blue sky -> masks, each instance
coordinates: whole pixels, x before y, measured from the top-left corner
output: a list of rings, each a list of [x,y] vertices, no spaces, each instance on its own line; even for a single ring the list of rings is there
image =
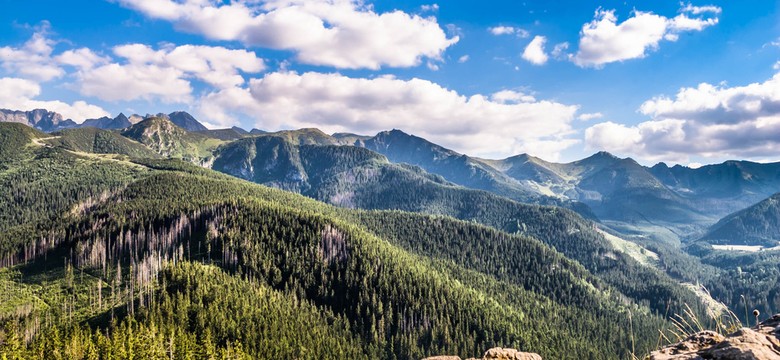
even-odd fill
[[[384,129],[399,128],[467,154],[495,158],[526,152],[549,160],[570,161],[602,149],[649,164],[659,161],[684,164],[711,163],[734,158],[768,161],[780,160],[780,1],[723,2],[527,1],[453,2],[316,0],[302,1],[117,0],[111,1],[22,1],[0,0],[0,107],[26,110],[43,106],[77,120],[122,112],[140,114],[186,110],[211,127],[237,126],[270,130],[306,127],[371,134]]]

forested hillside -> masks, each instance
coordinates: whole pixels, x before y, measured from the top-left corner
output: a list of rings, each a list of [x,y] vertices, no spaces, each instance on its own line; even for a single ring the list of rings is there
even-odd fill
[[[780,245],[780,192],[754,205],[725,217],[711,227],[702,239],[712,244],[746,245],[758,245],[771,248]]]
[[[303,197],[245,182],[174,160],[139,160],[113,155],[82,155],[63,148],[36,145],[32,140],[41,134],[1,124],[0,133],[22,145],[19,158],[4,161],[3,180],[3,196],[53,200],[39,203],[37,211],[4,210],[3,227],[15,231],[3,231],[1,282],[12,292],[4,292],[2,311],[4,343],[0,349],[8,358],[100,353],[157,358],[199,357],[212,353],[226,357],[387,358],[407,359],[442,353],[476,356],[491,346],[509,346],[540,353],[547,358],[623,358],[630,356],[632,340],[638,350],[655,347],[655,331],[665,323],[643,304],[635,303],[585,268],[532,237],[513,235],[483,226],[451,219],[405,213],[365,212],[336,208]],[[487,245],[494,254],[476,261]]]

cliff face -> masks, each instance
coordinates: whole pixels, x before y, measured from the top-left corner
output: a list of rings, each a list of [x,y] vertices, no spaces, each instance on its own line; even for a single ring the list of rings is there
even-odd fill
[[[651,353],[650,360],[696,360],[700,359],[733,360],[780,360],[780,313],[752,328],[743,328],[727,336],[721,335],[711,331],[704,331],[691,335],[682,341]]]
[[[0,122],[12,122],[21,123],[38,129],[46,132],[58,130],[66,128],[76,127],[78,125],[70,120],[64,120],[60,114],[42,109],[37,109],[29,111],[18,111],[14,110],[0,109]]]

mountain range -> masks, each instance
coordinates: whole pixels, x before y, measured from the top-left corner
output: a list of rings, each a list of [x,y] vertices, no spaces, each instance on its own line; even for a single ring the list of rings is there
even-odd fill
[[[568,163],[552,163],[524,153],[501,160],[481,159],[458,153],[399,130],[385,131],[373,136],[349,134],[326,134],[316,129],[306,129],[270,133],[255,129],[248,131],[238,128],[209,130],[187,112],[128,117],[121,113],[114,118],[90,119],[81,124],[76,124],[44,109],[27,112],[0,110],[0,121],[19,122],[47,132],[77,127],[94,127],[109,130],[122,130],[125,136],[150,146],[162,156],[183,157],[248,180],[303,192],[316,191],[318,187],[307,183],[313,174],[302,167],[298,146],[351,146],[364,148],[383,156],[388,163],[413,165],[420,169],[404,171],[425,172],[423,178],[437,175],[450,184],[486,191],[521,202],[562,206],[572,209],[589,218],[596,218],[624,231],[634,232],[649,228],[660,227],[670,229],[678,239],[689,240],[702,236],[708,227],[730,213],[757,203],[780,190],[780,163],[763,164],[744,161],[729,161],[695,169],[678,165],[670,167],[663,163],[646,167],[629,158],[622,159],[602,151],[584,159]],[[163,131],[151,130],[139,122],[152,118],[169,120],[174,126]],[[340,194],[338,202],[348,203],[349,193]],[[323,175],[314,175],[318,184],[324,184]],[[257,139],[258,135],[280,140]]]
[[[632,356],[637,346],[649,352],[657,344],[657,330],[668,326],[667,313],[716,314],[726,305],[735,309],[745,298],[766,313],[780,302],[775,286],[780,279],[775,252],[737,253],[719,250],[719,244],[777,246],[779,165],[732,161],[696,169],[660,164],[650,167],[603,152],[569,163],[552,163],[524,153],[498,161],[467,156],[396,129],[371,136],[306,129],[270,132],[237,128],[209,130],[187,113],[107,117],[72,126],[55,113],[39,110],[31,112],[2,112],[12,124],[0,123],[0,201],[7,205],[0,210],[0,283],[15,289],[14,298],[0,305],[0,318],[24,313],[15,324],[39,324],[41,315],[63,319],[57,327],[72,343],[90,344],[73,324],[87,323],[91,340],[121,321],[111,340],[121,348],[137,332],[155,333],[156,329],[199,340],[193,357],[210,347],[226,353],[239,351],[251,357],[278,355],[301,357],[302,346],[318,357],[414,358],[450,352],[473,356],[494,345],[519,347],[552,358],[620,358]],[[247,333],[229,325],[231,320],[211,314],[230,314],[266,324]],[[657,241],[649,226],[675,231],[677,242]],[[189,310],[189,320],[165,310],[173,304]],[[51,306],[64,297],[72,304],[65,314]],[[278,342],[265,344],[256,334],[271,331]],[[629,350],[626,326],[635,327],[634,350]],[[552,320],[580,335],[562,337]],[[34,341],[54,341],[48,331]],[[15,332],[33,331],[23,325],[12,325]],[[73,268],[89,276],[74,279]],[[226,294],[219,301],[204,292]],[[270,302],[255,303],[259,293]]]

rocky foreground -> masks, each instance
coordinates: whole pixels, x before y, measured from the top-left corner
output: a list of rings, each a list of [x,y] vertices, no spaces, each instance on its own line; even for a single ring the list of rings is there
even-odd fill
[[[780,315],[779,313],[751,328],[743,328],[731,334],[724,336],[713,331],[704,331],[693,334],[681,341],[667,346],[650,354],[649,360],[776,360],[780,360]],[[542,360],[541,355],[505,348],[491,348],[479,359],[471,358],[466,360]],[[427,357],[422,360],[462,360],[459,356],[445,356]]]
[[[780,313],[752,328],[743,328],[731,334],[724,336],[712,331],[704,331],[693,334],[680,342],[651,353],[650,360],[697,360],[702,359],[727,360],[751,360],[755,359],[768,360],[780,359]]]
[[[470,358],[466,360],[542,360],[540,355],[533,353],[521,352],[515,349],[503,348],[496,347],[486,351],[482,358]],[[449,356],[445,355],[443,356],[436,356],[426,358],[422,360],[461,360],[460,356]]]

